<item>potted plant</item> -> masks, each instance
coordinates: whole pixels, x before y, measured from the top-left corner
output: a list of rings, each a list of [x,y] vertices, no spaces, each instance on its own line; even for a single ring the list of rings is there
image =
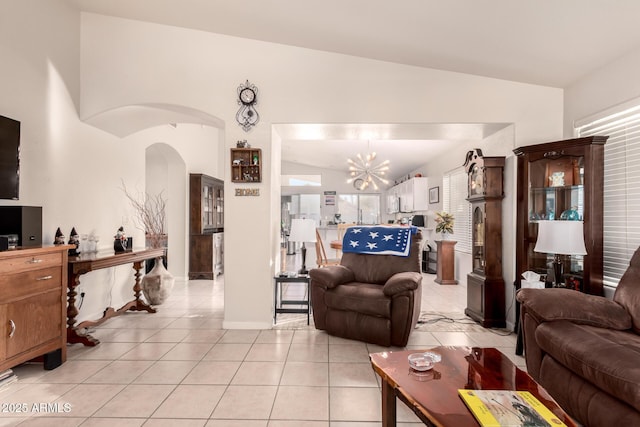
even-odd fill
[[[435,220],[436,224],[437,224],[435,230],[437,233],[441,233],[443,240],[446,240],[448,234],[453,234],[454,232],[453,225],[454,227],[454,216],[451,214],[443,211],[441,212],[437,212]]]
[[[146,193],[135,196],[128,192],[127,187],[123,184],[122,189],[126,196],[129,200],[136,213],[134,220],[136,227],[144,231],[145,235],[146,245],[152,248],[159,248],[167,246],[167,236],[165,231],[166,215],[166,199],[161,191],[158,195],[150,195]],[[157,257],[155,261],[153,268],[142,278],[141,283],[143,294],[148,303],[154,305],[158,305],[163,303],[169,295],[175,281],[174,277],[165,268],[162,257]]]
[[[454,234],[454,215],[443,211],[441,212],[436,212],[436,219],[435,217],[436,226],[435,231],[442,234],[442,241],[436,241],[437,247],[437,265],[436,272],[437,276],[435,280],[436,283],[450,285],[458,283],[455,277],[455,261],[454,246],[456,242],[447,240],[447,234]]]

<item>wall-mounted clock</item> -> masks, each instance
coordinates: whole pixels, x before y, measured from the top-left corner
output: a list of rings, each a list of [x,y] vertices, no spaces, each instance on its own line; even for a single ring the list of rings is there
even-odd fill
[[[255,85],[246,80],[246,82],[240,85],[237,89],[238,103],[240,107],[236,115],[236,119],[239,125],[247,132],[259,122],[259,115],[256,109],[258,89]]]
[[[363,190],[365,186],[365,182],[363,179],[359,178],[353,181],[353,185],[355,189],[359,190]]]

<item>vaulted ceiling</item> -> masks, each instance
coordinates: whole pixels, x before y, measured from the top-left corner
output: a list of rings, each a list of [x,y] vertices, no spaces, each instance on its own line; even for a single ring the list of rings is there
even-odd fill
[[[283,0],[255,0],[233,1],[211,0],[65,0],[84,11],[314,49],[411,65],[562,88],[567,87],[589,73],[640,47],[640,0],[545,0],[525,1],[503,0]]]

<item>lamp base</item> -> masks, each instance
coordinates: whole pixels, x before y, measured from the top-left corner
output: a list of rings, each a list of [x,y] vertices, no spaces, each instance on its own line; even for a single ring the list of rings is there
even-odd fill
[[[563,274],[563,265],[558,255],[556,255],[553,262],[554,282],[556,287],[560,287],[564,285]]]
[[[306,275],[308,274],[308,270],[306,268],[306,248],[304,243],[303,241],[301,249],[302,261],[302,266],[300,270],[298,270],[298,274],[302,275]]]

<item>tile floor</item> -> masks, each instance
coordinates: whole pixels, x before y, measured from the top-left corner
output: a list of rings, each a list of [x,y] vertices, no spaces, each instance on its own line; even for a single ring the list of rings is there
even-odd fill
[[[25,364],[15,368],[19,381],[0,391],[0,426],[70,426],[221,427],[367,427],[380,425],[381,413],[379,380],[371,369],[368,357],[369,352],[383,351],[381,347],[329,336],[306,325],[306,315],[279,315],[276,328],[269,330],[222,330],[224,282],[221,278],[214,281],[192,281],[175,285],[170,299],[155,314],[130,313],[111,319],[96,329],[93,335],[102,341],[97,347],[88,347],[77,344],[68,347],[68,361],[53,371],[44,371],[41,364]],[[525,359],[514,355],[515,336],[486,330],[476,325],[458,328],[451,324],[422,325],[412,333],[408,348],[427,348],[440,345],[496,346],[523,368]],[[423,311],[447,312],[462,318],[466,299],[464,286],[442,286],[433,283],[434,275],[424,274]],[[412,412],[399,402],[398,409],[399,426],[422,425]]]

